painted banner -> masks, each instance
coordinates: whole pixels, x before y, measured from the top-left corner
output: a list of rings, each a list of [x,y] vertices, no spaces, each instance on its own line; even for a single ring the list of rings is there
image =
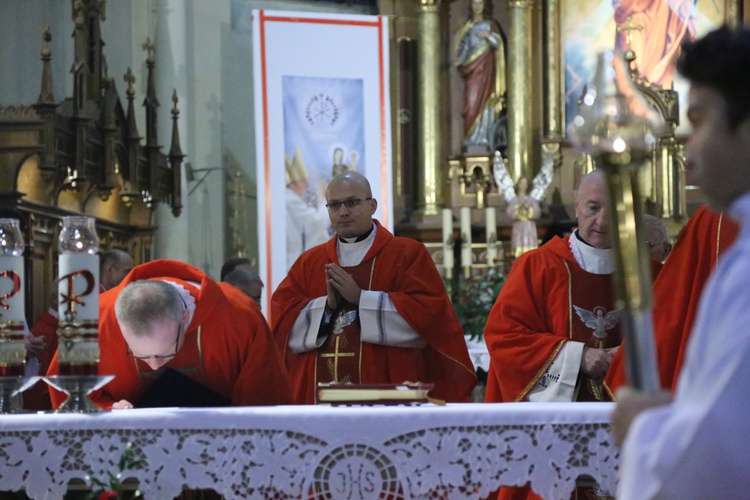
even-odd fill
[[[392,230],[391,153],[388,78],[388,46],[387,19],[375,16],[298,13],[259,10],[253,12],[254,81],[258,199],[259,272],[267,286],[265,314],[270,314],[270,296],[299,255],[306,250],[327,241],[332,235],[324,191],[334,175],[347,170],[358,171],[368,178],[379,207],[375,215],[385,227]]]

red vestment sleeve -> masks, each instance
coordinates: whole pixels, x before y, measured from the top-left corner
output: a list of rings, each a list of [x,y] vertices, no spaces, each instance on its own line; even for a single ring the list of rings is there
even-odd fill
[[[543,247],[522,254],[515,262],[489,314],[484,333],[484,338],[491,356],[491,363],[487,386],[486,402],[508,402],[525,400],[529,392],[567,341],[569,329],[568,318],[567,284],[569,280],[560,256]],[[567,245],[567,240],[558,239],[548,243],[556,246]]]
[[[663,267],[653,284],[653,313],[654,335],[661,388],[674,391],[704,286],[717,262],[718,256],[732,244],[738,233],[738,225],[728,217],[712,212],[702,205],[684,227]],[[605,381],[613,391],[627,383],[625,368],[625,349],[623,346],[614,357]]]

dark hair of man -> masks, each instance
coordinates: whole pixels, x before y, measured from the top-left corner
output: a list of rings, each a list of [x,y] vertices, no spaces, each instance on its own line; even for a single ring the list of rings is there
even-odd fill
[[[227,260],[223,265],[220,272],[220,281],[223,281],[227,274],[234,270],[237,266],[245,264],[251,264],[250,259],[243,257],[235,257]]]
[[[149,333],[153,323],[163,321],[181,321],[185,306],[184,302],[177,289],[173,286],[163,281],[151,280],[140,280],[129,284],[120,292],[115,304],[115,312],[118,323],[127,325],[136,335]]]
[[[256,282],[263,286],[263,282],[257,274],[241,269],[235,269],[227,274],[224,278],[223,281],[238,287],[244,286],[248,286],[253,283]]]
[[[731,131],[750,116],[750,54],[750,30],[743,28],[734,29],[725,25],[720,28],[695,41],[684,44],[677,65],[678,71],[692,83],[699,84],[716,90],[726,102],[726,117]]]

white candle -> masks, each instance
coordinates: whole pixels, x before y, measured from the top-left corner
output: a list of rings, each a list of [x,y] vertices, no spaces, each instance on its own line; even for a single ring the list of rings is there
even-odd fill
[[[86,321],[97,322],[99,317],[99,256],[86,253],[62,253],[58,258],[60,277],[58,284],[58,312],[60,321]]]
[[[497,256],[497,238],[496,234],[497,230],[496,219],[496,209],[493,207],[486,207],[485,211],[486,221],[487,264],[492,267]]]
[[[454,266],[453,243],[453,222],[452,209],[448,208],[442,209],[442,220],[443,238],[442,236],[444,258],[443,263],[446,270],[452,269]]]
[[[470,267],[472,263],[471,236],[471,207],[462,207],[460,215],[461,223],[461,263],[462,267]]]
[[[0,279],[0,302],[3,306],[0,310],[0,322],[8,321],[21,323],[25,320],[24,285],[24,258],[20,255],[0,255],[0,271],[2,271]]]

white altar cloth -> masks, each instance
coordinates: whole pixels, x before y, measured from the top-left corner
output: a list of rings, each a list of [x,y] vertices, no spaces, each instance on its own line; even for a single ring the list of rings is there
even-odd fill
[[[126,474],[137,479],[146,499],[167,499],[179,495],[183,485],[193,488],[212,488],[230,498],[402,499],[421,498],[482,498],[501,485],[520,485],[530,482],[535,491],[547,499],[567,499],[579,476],[592,477],[604,490],[615,492],[619,457],[608,427],[612,403],[503,403],[499,404],[461,404],[413,406],[338,407],[316,406],[254,407],[211,409],[180,409],[126,410],[89,414],[0,415],[0,491],[24,489],[34,499],[62,498],[69,480],[90,475],[104,479],[107,471],[114,472],[125,445],[131,441],[137,458],[144,458],[149,466]]]

